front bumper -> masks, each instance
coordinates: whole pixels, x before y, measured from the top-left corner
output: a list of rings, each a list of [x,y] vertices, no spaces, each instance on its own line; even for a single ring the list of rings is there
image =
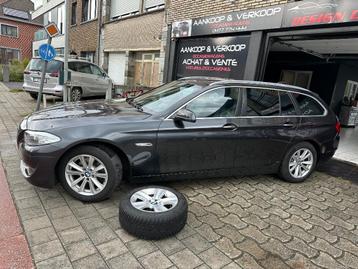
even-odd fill
[[[56,174],[56,166],[58,159],[52,155],[49,149],[51,149],[50,146],[33,147],[28,147],[22,142],[18,144],[18,149],[20,157],[21,157],[20,168],[23,175],[26,180],[33,185],[40,187],[47,188],[51,188],[55,186],[57,181]],[[45,151],[43,147],[47,147]]]

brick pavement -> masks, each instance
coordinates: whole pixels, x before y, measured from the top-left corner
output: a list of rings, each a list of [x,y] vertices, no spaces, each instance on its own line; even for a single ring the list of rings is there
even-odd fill
[[[18,168],[19,161],[15,146],[16,126],[22,117],[33,109],[34,101],[24,93],[10,93],[0,84],[0,151],[7,173],[8,182],[28,241],[34,262],[38,268],[276,268],[358,268],[358,186],[346,180],[317,172],[304,184],[289,184],[270,176],[263,176],[175,182],[166,185],[171,186],[184,193],[189,203],[188,223],[182,232],[172,238],[156,242],[139,240],[126,233],[120,226],[118,219],[118,201],[122,194],[135,185],[122,184],[120,189],[116,191],[111,199],[97,204],[85,204],[73,199],[59,186],[51,190],[40,189],[29,185],[22,177]]]

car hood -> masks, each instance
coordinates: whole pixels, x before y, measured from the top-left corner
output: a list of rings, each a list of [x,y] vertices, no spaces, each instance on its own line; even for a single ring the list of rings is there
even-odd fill
[[[26,123],[26,129],[35,130],[46,130],[56,128],[65,128],[75,126],[100,125],[98,124],[116,123],[130,121],[143,120],[149,117],[150,115],[135,108],[124,101],[111,102],[103,101],[89,101],[87,102],[79,102],[53,106],[32,114],[25,119]]]

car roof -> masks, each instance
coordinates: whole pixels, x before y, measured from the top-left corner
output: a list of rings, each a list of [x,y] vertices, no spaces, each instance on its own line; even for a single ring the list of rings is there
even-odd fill
[[[276,88],[274,89],[286,90],[295,92],[315,95],[313,92],[301,87],[285,84],[281,83],[265,82],[260,81],[242,80],[227,79],[211,77],[185,77],[178,80],[183,81],[194,82],[207,85],[208,86],[221,86],[234,85],[239,86],[256,87],[258,88],[263,87]]]

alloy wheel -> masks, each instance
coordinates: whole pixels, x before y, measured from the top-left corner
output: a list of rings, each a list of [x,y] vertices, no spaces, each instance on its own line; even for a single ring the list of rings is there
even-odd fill
[[[108,173],[106,168],[102,161],[94,156],[85,154],[81,154],[72,158],[67,164],[65,170],[65,176],[67,183],[71,188],[73,190],[79,194],[87,196],[91,196],[95,195],[99,193],[106,187],[108,180]]]
[[[310,149],[305,148],[303,148],[298,150],[291,156],[288,166],[289,164],[289,171],[291,175],[291,176],[297,179],[303,178],[308,174],[309,174],[313,166],[314,162],[314,158],[313,154]]]
[[[136,192],[131,196],[130,201],[132,206],[140,211],[156,213],[160,213],[168,211],[174,208],[178,203],[178,197],[172,192],[168,190],[159,188],[147,188]]]
[[[76,88],[74,89],[72,89],[71,94],[71,101],[77,102],[75,101],[80,101],[82,94],[80,89]]]

